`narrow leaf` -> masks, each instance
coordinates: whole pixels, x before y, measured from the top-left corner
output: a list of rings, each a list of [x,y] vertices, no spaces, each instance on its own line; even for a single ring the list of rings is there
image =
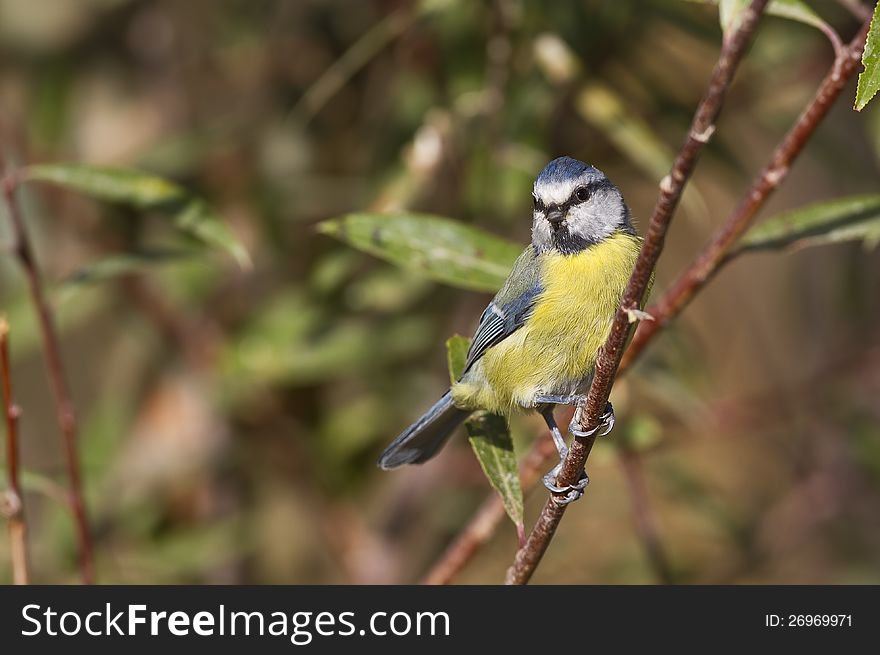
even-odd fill
[[[816,28],[824,32],[828,27],[827,23],[807,4],[801,0],[773,0],[767,7],[767,14],[796,21]]]
[[[183,188],[163,178],[132,169],[78,164],[48,164],[29,166],[23,170],[23,180],[53,183],[100,200],[128,205],[138,209],[162,211],[174,215],[176,227],[205,244],[228,252],[242,268],[249,268],[251,264],[248,254],[229,229],[209,207],[205,202],[188,194]]]
[[[765,11],[766,14],[800,22],[816,28],[827,33],[831,28],[809,5],[801,0],[773,0],[768,5]],[[723,32],[727,34],[738,26],[741,21],[743,11],[749,6],[749,0],[688,0],[693,3],[719,5],[719,19]]]
[[[495,291],[502,285],[515,259],[521,251],[521,247],[483,231],[449,219],[422,214],[404,213],[379,214],[369,213],[359,213],[325,221],[318,226],[319,231],[339,239],[360,250],[367,252],[406,269],[416,271],[434,280],[462,288],[484,291]]]
[[[861,111],[880,89],[880,2],[875,7],[862,59],[864,69],[860,74],[858,80],[855,107],[856,111]]]
[[[750,0],[719,0],[719,20],[724,34],[727,35],[738,29],[743,17],[743,13],[750,4]]]
[[[175,215],[175,226],[182,231],[188,233],[205,244],[225,251],[233,257],[242,269],[250,269],[252,265],[250,258],[245,248],[237,239],[228,227],[213,211],[208,204],[199,199],[191,199]]]
[[[737,251],[773,250],[821,245],[845,241],[861,240],[869,247],[876,245],[880,239],[880,194],[854,196],[813,204],[777,215],[750,230],[741,241]]]
[[[451,382],[454,383],[459,380],[463,373],[467,359],[467,355],[470,345],[470,339],[459,335],[454,335],[446,341],[448,365]]]
[[[523,497],[513,445],[505,418],[483,411],[474,414],[465,424],[471,445],[484,472],[490,483],[500,495],[502,502],[509,517],[517,527],[518,535],[523,533]]]
[[[104,201],[123,203],[142,209],[151,209],[171,205],[181,201],[186,197],[186,192],[180,187],[162,178],[131,169],[77,164],[47,164],[30,166],[24,169],[24,179],[50,182]]]

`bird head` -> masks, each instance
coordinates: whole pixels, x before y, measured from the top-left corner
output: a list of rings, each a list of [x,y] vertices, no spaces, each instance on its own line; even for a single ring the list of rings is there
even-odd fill
[[[533,215],[532,244],[539,253],[555,250],[565,254],[573,254],[599,242],[618,231],[634,233],[628,209],[619,190],[600,170],[569,157],[560,157],[550,162],[537,177],[533,189],[534,210]]]

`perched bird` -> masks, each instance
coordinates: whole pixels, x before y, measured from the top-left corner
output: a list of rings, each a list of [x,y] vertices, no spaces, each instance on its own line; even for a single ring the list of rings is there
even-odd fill
[[[620,191],[601,171],[571,157],[560,157],[550,162],[537,177],[533,189],[534,210],[531,243],[516,260],[506,282],[482,314],[469,351],[463,375],[436,404],[392,442],[377,461],[382,469],[392,469],[405,464],[425,462],[436,454],[456,428],[473,410],[483,409],[506,416],[518,411],[535,410],[544,415],[562,459],[566,453],[565,442],[552,415],[556,404],[578,404],[589,387],[598,351],[605,342],[640,249],[641,241]],[[554,487],[556,467],[544,481],[551,489],[577,497],[586,483],[586,476],[571,490]],[[607,434],[613,426],[613,410],[609,404],[598,433]]]

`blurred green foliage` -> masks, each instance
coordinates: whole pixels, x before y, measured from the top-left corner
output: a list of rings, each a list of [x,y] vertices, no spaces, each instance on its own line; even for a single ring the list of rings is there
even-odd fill
[[[874,248],[880,241],[880,194],[836,199],[789,211],[768,219],[748,232],[739,245],[739,251],[765,250],[822,245],[851,240],[863,242],[867,248]]]
[[[54,183],[99,199],[132,206],[143,211],[153,210],[170,212],[174,217],[174,223],[177,228],[208,244],[227,250],[242,267],[250,267],[250,260],[246,251],[203,200],[188,195],[181,187],[161,178],[138,171],[117,167],[76,164],[44,164],[23,168],[20,173],[21,179],[27,181],[33,180]]]
[[[538,2],[273,1],[32,0],[0,2],[0,94],[4,155],[27,170],[50,163],[151,172],[197,203],[142,205],[82,187],[102,203],[50,184],[23,184],[21,202],[52,295],[82,428],[81,446],[102,582],[388,582],[417,580],[490,490],[478,463],[460,437],[432,463],[391,473],[375,470],[375,457],[393,436],[423,412],[447,385],[443,343],[451,333],[471,333],[489,294],[507,272],[486,262],[470,237],[511,259],[529,239],[531,181],[548,159],[565,153],[596,164],[623,190],[637,220],[650,214],[662,165],[680,144],[715,58],[721,37],[717,8],[675,0]],[[661,535],[682,582],[877,582],[879,542],[878,509],[880,258],[856,242],[788,253],[757,253],[732,263],[614,391],[621,446],[639,453]],[[654,296],[691,260],[802,108],[832,60],[826,38],[809,24],[769,17],[760,28],[661,260]],[[13,258],[0,256],[0,309],[11,320],[16,394],[21,405],[27,507],[35,575],[40,583],[76,580],[74,539],[63,498],[63,466],[30,303]],[[589,503],[570,512],[535,582],[650,582],[656,579],[634,524],[628,484],[612,448],[600,442],[591,461]],[[876,192],[880,149],[877,103],[854,115],[845,101],[835,108],[769,207],[767,217]],[[462,582],[501,581],[516,542],[508,523],[464,571]],[[396,264],[425,235],[424,214],[439,231],[429,238],[445,258],[395,267],[349,247],[351,242]],[[847,40],[858,22],[837,3],[806,3]],[[539,417],[515,418],[511,436],[519,453],[544,429]],[[460,255],[482,266],[479,279],[461,280]],[[546,496],[540,489],[525,498],[526,525]],[[0,580],[9,580],[7,543],[0,539]],[[9,241],[6,217],[0,214],[0,245]]]

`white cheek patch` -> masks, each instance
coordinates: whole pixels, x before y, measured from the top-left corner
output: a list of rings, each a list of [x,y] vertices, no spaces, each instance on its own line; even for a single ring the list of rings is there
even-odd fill
[[[571,233],[593,241],[597,241],[613,233],[620,224],[621,203],[613,194],[608,193],[595,194],[587,204],[573,206],[569,211],[569,218],[567,222]]]

